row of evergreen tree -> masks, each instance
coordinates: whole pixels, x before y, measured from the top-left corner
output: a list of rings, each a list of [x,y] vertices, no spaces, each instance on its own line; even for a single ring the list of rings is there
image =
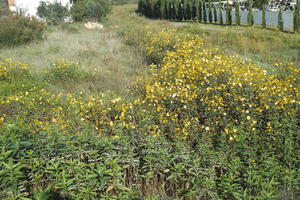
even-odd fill
[[[232,6],[227,2],[225,8],[226,12],[225,19],[223,19],[221,4],[216,2],[212,3],[211,0],[207,1],[203,0],[139,0],[138,11],[147,17],[152,18],[156,18],[172,20],[179,21],[191,21],[189,20],[197,21],[201,23],[213,23],[223,25],[232,25]],[[295,32],[298,32],[300,28],[300,9],[299,5],[300,0],[298,0],[294,13],[294,17],[293,22]],[[247,22],[248,26],[253,26],[254,23],[252,6],[253,4],[252,0],[249,0],[248,5],[248,9]],[[241,25],[240,18],[240,3],[235,1],[235,25]],[[283,25],[282,8],[280,8],[278,16],[278,29],[283,31]],[[262,10],[262,27],[266,28],[266,12],[265,5]]]

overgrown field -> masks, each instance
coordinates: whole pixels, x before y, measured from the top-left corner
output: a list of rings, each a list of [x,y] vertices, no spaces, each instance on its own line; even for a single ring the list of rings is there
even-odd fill
[[[26,46],[1,50],[0,75],[0,199],[185,199],[285,199],[296,200],[300,196],[299,69],[296,63],[277,62],[272,65],[263,62],[269,68],[259,66],[248,60],[230,55],[215,47],[205,36],[163,21],[151,21],[135,15],[133,5],[114,6],[114,13],[107,19],[105,30],[85,30],[80,24],[54,28],[44,43],[30,44]]]

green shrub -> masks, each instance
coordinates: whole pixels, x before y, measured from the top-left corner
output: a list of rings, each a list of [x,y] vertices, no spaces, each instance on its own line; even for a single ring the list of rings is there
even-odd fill
[[[34,18],[30,18],[21,16],[14,16],[10,15],[8,16],[0,19],[0,47],[7,46],[15,46],[25,44],[30,42],[34,40],[42,40],[44,37],[44,31],[46,27],[45,27],[44,23],[41,22]]]
[[[69,15],[69,14],[67,6],[63,6],[61,3],[57,2],[52,3],[48,3],[44,1],[41,1],[39,6],[37,9],[37,15],[41,18],[45,20],[46,20],[47,23],[52,25],[56,25],[63,22]]]
[[[0,1],[0,18],[4,16],[6,16],[10,14],[11,14],[11,12],[8,7],[7,5]]]
[[[76,22],[84,21],[87,20],[102,21],[107,15],[111,13],[112,9],[112,6],[110,1],[102,0],[77,0],[73,5],[71,9],[71,13],[72,19]]]
[[[79,68],[79,65],[73,62],[67,61],[63,59],[61,59],[53,64],[50,69],[45,75],[45,79],[51,81],[57,81],[61,82],[70,81],[78,81],[88,77],[88,73],[83,71]]]

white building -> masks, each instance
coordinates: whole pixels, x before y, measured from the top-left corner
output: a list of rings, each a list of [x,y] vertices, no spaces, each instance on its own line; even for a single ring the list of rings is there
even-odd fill
[[[56,2],[60,2],[62,5],[67,6],[70,8],[72,4],[73,0],[3,0],[6,1],[9,6],[10,10],[17,12],[21,12],[25,14],[26,15],[32,16],[36,16],[37,10],[38,7],[41,1],[52,3]]]

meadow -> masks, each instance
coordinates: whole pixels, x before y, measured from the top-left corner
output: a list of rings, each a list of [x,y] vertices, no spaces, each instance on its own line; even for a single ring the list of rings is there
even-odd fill
[[[299,34],[284,33],[252,27],[219,26],[146,19],[136,13],[137,4],[114,6],[113,13],[106,18],[103,30],[88,30],[81,24],[62,24],[58,26],[48,27],[46,40],[17,47],[0,47],[0,199],[42,199],[180,199],[269,199],[296,200],[300,195],[299,84]]]

